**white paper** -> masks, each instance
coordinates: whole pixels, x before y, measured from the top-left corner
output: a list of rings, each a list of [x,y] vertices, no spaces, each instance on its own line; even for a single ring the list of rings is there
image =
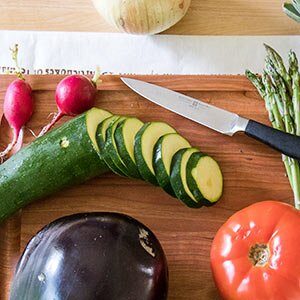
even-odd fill
[[[63,74],[81,72],[89,75],[95,70],[96,66],[100,66],[102,71],[115,74],[124,74],[128,73],[137,74],[243,74],[247,67],[256,72],[260,72],[263,65],[265,54],[263,43],[267,43],[279,51],[286,59],[289,49],[294,49],[300,56],[300,36],[253,36],[249,37],[227,36],[178,36],[172,35],[138,36],[110,33],[48,32],[0,31],[0,73],[12,71],[13,63],[8,49],[15,43],[19,43],[19,64],[25,69],[26,73],[45,74],[54,73]]]

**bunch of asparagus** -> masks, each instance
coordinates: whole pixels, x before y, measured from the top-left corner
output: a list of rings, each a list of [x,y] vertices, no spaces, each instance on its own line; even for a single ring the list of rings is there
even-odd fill
[[[300,78],[298,66],[298,61],[295,53],[291,50],[289,53],[289,66],[288,70],[285,66],[282,58],[274,49],[267,45],[265,45],[267,53],[265,61],[265,67],[262,76],[257,75],[246,69],[246,76],[254,85],[265,102],[265,106],[268,112],[269,118],[272,125],[276,129],[300,136]],[[295,207],[300,210],[300,167],[298,161],[289,157],[282,155],[288,178],[294,194]]]

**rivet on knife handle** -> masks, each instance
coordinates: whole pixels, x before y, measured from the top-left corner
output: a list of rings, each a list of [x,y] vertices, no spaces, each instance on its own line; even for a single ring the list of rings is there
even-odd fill
[[[281,131],[270,127],[252,120],[249,120],[248,124],[244,132],[249,136],[256,139],[265,144],[268,145],[274,149],[279,151],[284,154],[295,159],[300,160],[300,137],[290,134]]]

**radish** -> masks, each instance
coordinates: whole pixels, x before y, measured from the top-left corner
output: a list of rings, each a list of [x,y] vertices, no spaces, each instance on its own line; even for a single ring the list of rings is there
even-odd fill
[[[38,136],[42,136],[52,128],[55,124],[58,121],[65,115],[71,116],[75,116],[84,112],[88,110],[94,106],[95,102],[95,98],[97,91],[97,82],[100,76],[99,70],[97,69],[94,76],[92,80],[85,76],[81,75],[74,75],[68,76],[61,81],[60,82],[57,87],[55,96],[58,109],[58,112],[54,116],[51,122],[43,128]]]
[[[3,161],[8,154],[12,151],[14,147],[17,143],[21,145],[23,140],[23,129],[24,125],[28,122],[32,115],[34,105],[33,101],[32,90],[29,84],[25,80],[20,70],[17,59],[18,51],[18,45],[16,45],[11,49],[12,53],[12,57],[15,62],[16,66],[16,74],[18,78],[13,81],[8,87],[5,95],[3,107],[3,112],[6,119],[9,125],[13,131],[13,137],[11,142],[4,151],[0,152],[0,160]],[[18,140],[20,136],[21,141]]]

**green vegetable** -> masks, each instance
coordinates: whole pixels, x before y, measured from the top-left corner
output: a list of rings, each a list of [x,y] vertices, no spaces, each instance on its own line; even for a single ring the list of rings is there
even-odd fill
[[[171,133],[163,136],[159,139],[154,148],[154,153],[153,162],[155,173],[156,178],[160,186],[168,193],[173,196],[176,196],[170,182],[171,164],[173,157],[178,150],[185,148],[191,147],[190,143],[180,135],[176,133]]]
[[[99,147],[99,152],[103,151],[105,145],[106,135],[106,131],[110,124],[120,116],[114,115],[107,118],[102,122],[99,124],[97,129],[96,136],[96,141]]]
[[[103,151],[103,157],[105,162],[112,161],[117,168],[117,169],[121,171],[122,172],[120,173],[125,175],[123,176],[130,177],[128,170],[121,158],[116,147],[114,136],[115,131],[118,124],[127,118],[122,116],[112,122],[109,126],[106,131],[106,136],[105,145]],[[108,159],[108,155],[110,159],[109,161]]]
[[[106,138],[106,133],[111,123],[112,123],[117,119],[121,117],[116,115],[115,115],[106,119],[101,123],[99,124],[96,135],[96,139],[99,146],[99,154],[100,156],[105,162],[111,171],[121,176],[125,176],[125,174],[115,165],[108,152],[104,150]]]
[[[108,171],[106,164],[100,159],[96,149],[98,147],[95,141],[96,130],[99,123],[109,116],[110,112],[94,108],[86,113],[66,123],[57,129],[53,130],[46,135],[37,139],[28,146],[22,149],[8,160],[0,166],[0,221],[4,219],[34,200],[39,199],[52,194],[57,191],[65,187],[81,183],[89,179]]]
[[[153,166],[153,159],[154,147],[159,138],[164,135],[170,133],[176,133],[175,129],[169,125],[163,122],[150,122],[146,124],[140,129],[135,138],[134,153],[139,172],[144,180],[149,182],[155,185],[158,185],[157,179],[155,173]]]
[[[218,201],[222,194],[223,188],[223,179],[221,171],[216,161],[210,157],[206,155],[199,152],[194,152],[190,157],[187,164],[186,171],[187,184],[194,197],[198,203],[203,205],[208,206],[212,205]]]
[[[93,108],[84,114],[75,118],[56,129],[37,139],[27,147],[23,149],[0,166],[0,221],[4,219],[32,201],[45,197],[67,186],[78,184],[106,172],[110,169],[116,173],[124,176],[139,177],[140,173],[144,179],[155,184],[159,183],[161,187],[184,202],[187,206],[196,207],[203,205],[210,205],[218,200],[222,192],[222,175],[217,164],[212,158],[202,155],[198,159],[198,150],[190,147],[189,142],[182,137],[168,124],[161,122],[151,122],[143,125],[141,121],[133,117],[115,116],[104,110]],[[186,149],[181,154],[180,149]]]
[[[117,149],[120,156],[127,168],[129,175],[134,178],[141,178],[138,169],[135,159],[134,154],[134,140],[137,133],[142,127],[145,124],[138,119],[133,117],[129,117],[118,124],[114,134],[114,137]]]
[[[202,206],[195,198],[189,188],[187,184],[186,175],[186,171],[187,163],[189,159],[193,153],[199,152],[199,150],[195,148],[186,148],[178,151],[174,156],[172,161],[170,181],[173,189],[177,198],[181,200],[185,204],[189,207],[193,208],[197,208]]]
[[[300,98],[299,77],[298,63],[296,55],[293,51],[290,52],[289,57],[289,69],[286,68],[281,57],[274,49],[267,45],[265,45],[267,53],[265,68],[262,79],[257,75],[254,74],[247,70],[245,74],[257,89],[259,93],[265,101],[265,106],[268,111],[269,117],[273,127],[279,130],[287,132],[287,133],[300,135]],[[290,183],[294,193],[295,207],[300,209],[300,171],[299,162],[296,160],[283,155],[282,157]]]
[[[300,24],[300,1],[298,0],[292,0],[292,3],[287,3],[287,2],[283,4],[283,9],[284,11],[287,15],[288,16],[297,22],[299,22]]]

